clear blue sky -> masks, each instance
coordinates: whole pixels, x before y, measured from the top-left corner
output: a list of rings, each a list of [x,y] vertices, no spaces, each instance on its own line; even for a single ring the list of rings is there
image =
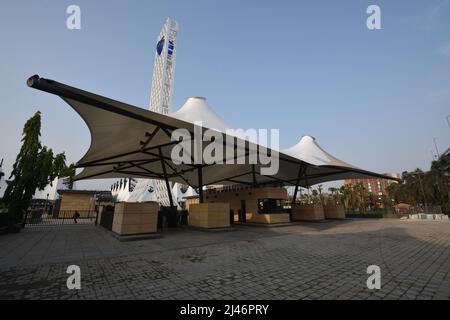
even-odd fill
[[[438,147],[441,152],[450,145],[450,131],[444,118],[450,113],[450,0],[394,1],[239,1],[235,0],[211,1],[4,1],[0,13],[0,105],[0,156],[5,158],[5,170],[8,175],[20,145],[23,123],[38,109],[43,113],[42,141],[56,152],[65,151],[70,162],[77,162],[88,148],[90,139],[88,130],[80,117],[59,98],[26,87],[25,80],[31,75],[36,74],[142,107],[148,107],[156,38],[167,17],[171,16],[180,23],[173,107],[176,111],[188,96],[199,95],[207,97],[212,107],[229,123],[236,127],[280,128],[281,148],[294,145],[303,134],[313,134],[322,146],[340,159],[376,172],[399,172],[416,168],[428,169],[434,150],[433,137],[437,138]],[[72,4],[80,5],[82,13],[82,29],[74,32],[66,28],[66,7]],[[382,30],[370,31],[366,28],[366,9],[369,4],[380,5],[382,13]]]

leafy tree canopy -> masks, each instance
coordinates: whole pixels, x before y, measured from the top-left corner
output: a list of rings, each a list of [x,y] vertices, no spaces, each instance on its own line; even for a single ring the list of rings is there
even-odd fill
[[[39,111],[24,124],[22,136],[22,145],[15,162],[10,177],[12,180],[5,191],[4,198],[4,202],[8,210],[9,220],[10,224],[21,222],[24,214],[28,208],[34,194],[36,190],[42,190],[58,176],[74,176],[74,165],[67,167],[65,163],[65,153],[55,155],[51,149],[42,145],[40,141],[41,121],[41,114]]]

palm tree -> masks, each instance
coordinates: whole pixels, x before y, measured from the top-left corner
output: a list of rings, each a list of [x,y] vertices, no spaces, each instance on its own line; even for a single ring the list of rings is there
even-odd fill
[[[316,204],[320,202],[319,191],[316,189],[312,189],[312,203]]]
[[[354,186],[353,191],[354,189],[355,195],[356,207],[358,208],[359,212],[363,212],[365,211],[366,199],[366,191],[364,185],[361,183],[356,183]]]
[[[331,194],[333,199],[334,204],[339,204],[340,200],[339,202],[339,197],[338,195],[339,189],[334,187],[329,187],[328,190]]]
[[[353,186],[350,184],[344,184],[344,185],[340,187],[339,191],[343,200],[344,208],[347,210],[354,210],[354,205]]]
[[[320,184],[318,186],[319,199],[321,204],[323,205],[324,201],[323,203],[323,193],[322,195],[323,186],[324,185]]]

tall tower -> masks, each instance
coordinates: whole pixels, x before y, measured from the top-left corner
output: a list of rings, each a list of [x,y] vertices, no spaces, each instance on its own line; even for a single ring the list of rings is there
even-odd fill
[[[171,102],[173,91],[174,76],[175,70],[177,36],[178,30],[178,23],[170,18],[168,18],[162,29],[156,41],[156,51],[155,55],[150,102],[149,110],[163,114],[167,114],[171,112]],[[139,202],[143,201],[156,200],[163,206],[170,206],[170,200],[168,192],[172,192],[172,190],[168,190],[164,181],[149,179],[136,179],[136,184],[132,192],[127,192],[122,201],[128,201]],[[175,199],[174,205],[178,205]]]
[[[176,51],[178,27],[178,23],[169,17],[164,25],[160,34],[157,39],[151,94],[150,103],[150,110],[156,112],[167,114],[171,112],[171,103],[173,90],[176,55]],[[170,206],[170,200],[168,192],[173,192],[171,187],[169,191],[164,181],[158,180],[153,180],[148,182],[149,190],[153,186],[154,193],[159,203],[164,206]],[[175,200],[174,205],[178,205]],[[173,193],[171,198],[174,199]]]
[[[157,40],[151,93],[150,104],[150,110],[156,112],[167,114],[171,112],[171,102],[173,91],[174,76],[175,70],[177,36],[178,30],[178,23],[169,17],[166,21],[160,34]]]
[[[170,18],[168,18],[156,40],[156,51],[155,55],[150,102],[149,110],[156,112],[166,114],[171,113],[171,102],[173,90],[177,44],[178,23]],[[167,188],[165,182],[160,180],[138,178],[140,179],[135,179],[136,183],[134,187],[130,192],[125,184],[115,185],[112,189],[114,196],[121,201],[137,202],[150,201],[157,201],[163,206],[170,206],[170,200]],[[178,206],[176,198],[172,197],[174,200],[174,205]],[[172,187],[169,191],[173,194]]]

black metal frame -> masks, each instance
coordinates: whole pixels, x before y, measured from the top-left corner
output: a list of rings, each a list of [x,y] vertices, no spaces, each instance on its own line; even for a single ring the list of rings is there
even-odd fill
[[[204,202],[203,184],[203,167],[202,165],[198,165],[197,169],[198,173],[198,185],[199,193],[198,191],[199,197],[199,202],[202,203]]]
[[[295,185],[294,193],[293,195],[292,204],[295,204],[297,196],[299,186],[301,178],[304,177],[306,177],[306,166],[300,165],[297,179]]]
[[[166,186],[169,199],[170,206],[172,207],[174,206],[173,201],[172,193],[171,190],[170,185],[167,174],[166,168],[166,164],[163,158],[162,152],[161,148],[157,149],[159,150],[160,159],[163,172],[163,175]]]

